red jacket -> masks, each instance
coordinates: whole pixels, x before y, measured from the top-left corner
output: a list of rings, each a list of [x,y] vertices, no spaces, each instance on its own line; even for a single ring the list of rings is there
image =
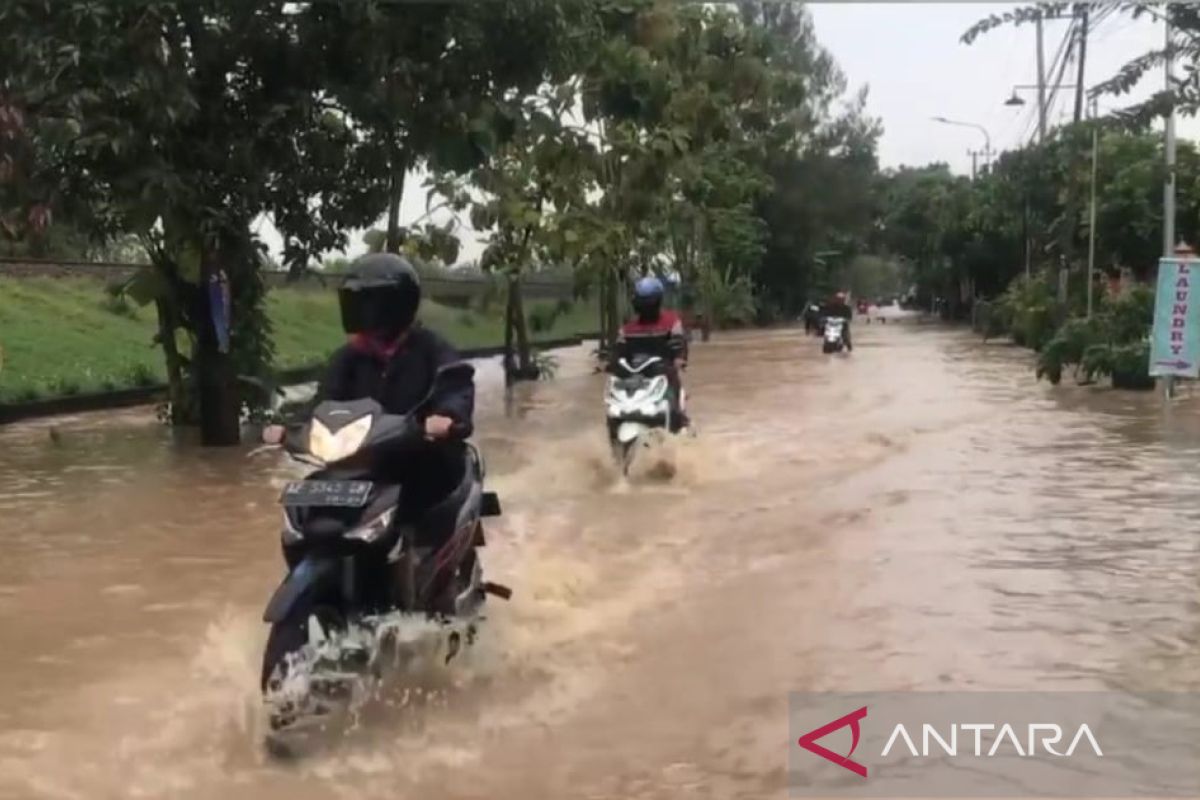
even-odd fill
[[[670,360],[687,358],[687,340],[682,320],[674,311],[663,309],[656,320],[649,322],[636,318],[627,322],[621,327],[616,348],[618,357],[629,357],[635,354],[642,353],[659,356]]]

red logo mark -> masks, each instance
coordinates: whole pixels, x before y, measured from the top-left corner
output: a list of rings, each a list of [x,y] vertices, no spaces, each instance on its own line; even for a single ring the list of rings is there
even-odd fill
[[[799,746],[864,778],[868,777],[866,767],[850,759],[859,742],[861,733],[859,721],[868,715],[866,706],[807,733],[798,739]],[[816,743],[821,738],[848,725],[850,726],[852,738],[850,750],[844,757]]]

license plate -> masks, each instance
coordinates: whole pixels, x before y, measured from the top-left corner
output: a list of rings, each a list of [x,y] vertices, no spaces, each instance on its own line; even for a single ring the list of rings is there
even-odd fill
[[[291,482],[285,488],[281,500],[284,505],[293,506],[362,507],[367,503],[373,484],[365,481],[323,481],[316,480]]]

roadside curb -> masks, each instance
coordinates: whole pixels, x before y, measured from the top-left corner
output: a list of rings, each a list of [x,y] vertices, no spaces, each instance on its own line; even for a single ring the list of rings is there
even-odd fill
[[[148,386],[98,393],[81,394],[22,403],[0,404],[0,426],[26,420],[96,411],[117,410],[151,404],[166,398],[167,387],[164,383]],[[574,347],[599,338],[599,333],[587,333],[572,337],[532,342],[533,349],[548,350]],[[302,383],[316,380],[323,368],[320,364],[307,367],[281,371],[279,375],[285,383]],[[459,350],[460,356],[469,359],[481,359],[497,357],[503,354],[505,348],[501,345]]]

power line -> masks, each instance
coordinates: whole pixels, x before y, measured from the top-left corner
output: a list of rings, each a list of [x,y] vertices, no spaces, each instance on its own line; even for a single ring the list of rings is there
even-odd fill
[[[1050,116],[1053,107],[1059,95],[1060,88],[1063,84],[1063,80],[1067,68],[1071,62],[1077,38],[1076,33],[1078,25],[1073,19],[1060,46],[1060,52],[1063,56],[1059,65],[1059,70],[1057,75],[1048,87],[1051,93],[1047,99],[1046,115]]]
[[[1037,102],[1033,102],[1026,112],[1026,120],[1021,129],[1022,131],[1018,141],[1030,142],[1034,139],[1033,132],[1040,115]],[[1066,48],[1071,39],[1073,21],[1062,40],[1050,64],[1047,74],[1053,73],[1063,56]],[[1052,96],[1046,98],[1047,117],[1052,100]]]

